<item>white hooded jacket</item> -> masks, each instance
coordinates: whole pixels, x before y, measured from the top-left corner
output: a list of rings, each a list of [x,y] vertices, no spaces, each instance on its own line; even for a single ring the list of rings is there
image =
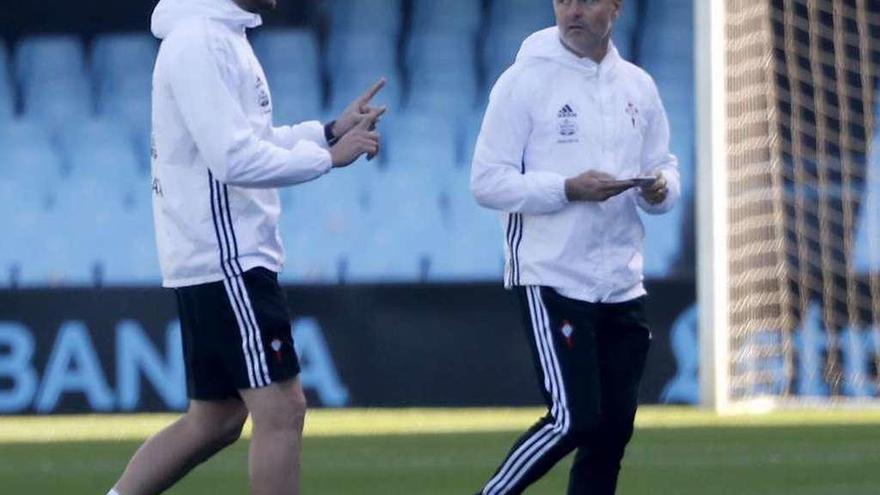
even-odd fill
[[[277,272],[282,269],[284,254],[277,226],[281,207],[275,188],[308,181],[325,174],[332,167],[322,124],[312,121],[295,126],[273,127],[271,94],[263,71],[246,37],[246,29],[261,25],[261,16],[244,11],[230,0],[161,0],[152,15],[152,32],[162,41],[153,76],[152,135],[152,163],[154,218],[164,287],[179,287],[223,280],[260,265]]]
[[[637,208],[654,215],[670,211],[681,194],[676,158],[669,153],[669,126],[655,83],[644,71],[621,58],[613,45],[601,63],[576,56],[563,45],[556,26],[535,33],[525,40],[514,64],[499,79],[493,88],[476,147],[472,168],[471,189],[480,205],[502,211],[502,222],[506,230],[505,286],[539,285],[552,287],[567,297],[593,302],[622,302],[644,295],[642,268],[644,231]],[[649,205],[634,188],[604,202],[567,202],[564,181],[592,169],[623,179],[662,172],[668,183],[668,197],[659,205]]]

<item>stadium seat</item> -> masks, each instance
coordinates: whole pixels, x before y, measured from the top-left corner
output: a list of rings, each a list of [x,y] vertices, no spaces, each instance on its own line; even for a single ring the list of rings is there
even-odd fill
[[[42,82],[59,79],[84,78],[85,71],[83,49],[80,39],[73,35],[37,35],[23,38],[18,44],[15,51],[15,71],[17,80],[22,87],[27,87],[36,82]]]
[[[436,187],[428,180],[399,180],[398,174],[390,173],[385,177],[390,180],[376,185],[383,193],[374,196],[364,225],[368,226],[357,249],[351,252],[347,280],[355,283],[398,282],[416,282],[424,280],[427,275],[428,263],[431,247],[442,240],[442,224]]]
[[[650,20],[649,25],[666,26],[672,26],[683,29],[693,31],[693,18],[694,0],[648,0],[643,3],[645,10],[645,19]]]
[[[115,121],[134,137],[136,147],[141,163],[142,168],[148,168],[149,148],[151,129],[151,82],[149,78],[133,76],[118,80],[111,92],[100,95],[98,101],[98,117],[110,119]]]
[[[140,165],[130,143],[120,140],[108,141],[100,145],[89,143],[80,143],[71,147],[71,153],[68,157],[71,170],[71,177],[77,180],[99,180],[106,184],[109,189],[107,195],[117,195],[121,201],[121,206],[129,210],[134,208],[139,191],[150,189],[150,179],[139,172]]]
[[[118,33],[116,34],[102,34],[97,36],[93,42],[91,54],[91,68],[99,87],[111,86],[117,81],[131,77],[140,77],[151,78],[152,71],[158,50],[158,43],[154,37],[145,33]]]
[[[273,117],[275,125],[287,125],[308,120],[319,120],[323,112],[323,96],[321,83],[316,74],[300,72],[283,72],[279,71],[268,76],[273,108]]]
[[[253,38],[252,43],[254,51],[261,63],[270,81],[280,72],[292,72],[315,77],[320,76],[321,70],[319,49],[318,42],[313,31],[306,29],[276,29],[258,30]]]
[[[457,162],[460,168],[470,169],[473,159],[477,140],[481,129],[484,113],[481,109],[471,113],[471,114],[460,121],[459,129]]]
[[[66,171],[73,176],[106,178],[113,180],[130,180],[138,176],[139,169],[134,152],[132,137],[124,125],[110,119],[90,119],[83,121],[69,124],[63,128],[59,136],[60,149],[65,159]]]
[[[68,79],[40,80],[31,83],[23,88],[24,113],[26,117],[34,119],[53,129],[68,122],[86,119],[92,116],[94,112],[91,89],[89,84],[85,78],[70,78]]]
[[[0,179],[12,181],[21,189],[38,198],[43,202],[50,202],[54,191],[62,177],[62,162],[54,150],[46,130],[38,124],[26,121],[13,121],[0,127]]]
[[[358,73],[344,74],[339,74],[336,79],[331,82],[331,96],[329,110],[331,115],[336,116],[355,99],[359,97],[381,77],[386,77],[387,83],[373,101],[373,105],[384,105],[388,107],[388,112],[382,120],[387,121],[391,119],[393,114],[401,109],[402,93],[403,89],[401,81],[396,72],[382,72],[377,70]]]
[[[107,227],[114,234],[101,249],[97,258],[98,270],[96,275],[99,283],[104,286],[157,286],[161,284],[161,279],[153,220],[152,205],[146,201],[139,201],[136,208],[119,211],[109,217]]]
[[[682,250],[682,240],[684,211],[688,202],[684,195],[680,202],[668,213],[661,215],[648,215],[640,211],[645,230],[645,235],[643,252],[644,256],[643,272],[647,278],[665,278],[672,274],[674,266]]]
[[[334,0],[331,5],[329,14],[331,15],[331,33],[374,32],[389,33],[395,35],[399,34],[402,26],[403,0]]]
[[[489,22],[493,28],[513,29],[521,31],[536,31],[556,24],[553,6],[547,2],[532,0],[492,0],[490,5]]]
[[[397,38],[382,32],[345,32],[333,34],[328,41],[327,54],[328,68],[330,73],[337,79],[342,79],[365,72],[390,74],[397,71]]]
[[[439,115],[449,119],[461,118],[472,113],[477,106],[477,83],[476,76],[472,71],[457,73],[451,71],[435,72],[417,74],[412,77],[409,96],[407,102],[406,111],[410,113],[426,113],[432,115]]]
[[[680,64],[693,65],[693,48],[694,44],[693,29],[690,24],[681,23],[681,25],[659,25],[646,28],[641,39],[640,54],[640,59],[644,64],[652,63],[659,65]]]
[[[46,202],[16,180],[0,177],[0,205],[0,215],[4,220],[4,231],[3,240],[0,244],[0,288],[6,288],[18,286],[23,263],[28,260],[34,248],[40,244],[39,220],[48,208]],[[6,166],[0,162],[0,167]]]
[[[524,40],[536,30],[526,27],[501,28],[492,26],[486,36],[483,52],[483,62],[486,72],[485,84],[487,89],[492,87],[503,72],[514,63],[517,54]]]
[[[450,187],[444,195],[444,201],[448,204],[443,223],[446,238],[434,244],[430,253],[429,279],[433,281],[454,282],[495,281],[501,280],[503,269],[504,256],[503,245],[504,239],[499,219],[499,214],[478,205],[472,196],[467,184],[467,172],[463,171],[459,180]]]
[[[101,266],[100,257],[104,251],[112,248],[119,240],[121,226],[112,220],[120,213],[121,201],[114,195],[106,193],[113,188],[107,181],[68,179],[58,191],[54,206],[51,210],[36,216],[36,231],[40,237],[40,242],[33,246],[22,264],[20,280],[22,286],[93,286],[100,281]]]
[[[464,69],[474,71],[477,65],[476,54],[477,43],[474,36],[466,33],[455,33],[437,32],[417,33],[412,35],[407,43],[405,57],[408,70],[413,73],[424,73],[432,71],[442,71],[449,70],[460,71]]]
[[[857,272],[863,274],[875,274],[880,273],[880,129],[875,129],[875,133],[870,147],[871,153],[868,159],[865,181],[865,191],[859,211],[856,230],[856,239],[854,245],[854,264]],[[880,118],[880,100],[876,105],[876,115]]]
[[[0,122],[11,120],[14,116],[15,112],[15,95],[11,78],[10,77],[9,57],[4,43],[0,40]]]
[[[451,117],[459,117],[473,109],[476,103],[477,77],[476,71],[477,65],[475,54],[476,43],[470,35],[458,33],[429,33],[414,35],[407,46],[406,56],[408,69],[410,73],[410,91],[407,106],[411,111],[435,113],[443,113]]]
[[[385,157],[391,171],[441,178],[450,174],[457,164],[457,144],[455,130],[450,121],[435,115],[408,113],[394,117],[385,128],[388,137]]]
[[[415,32],[432,32],[455,33],[463,35],[473,35],[480,29],[482,20],[482,2],[471,0],[413,0],[413,24]]]
[[[344,279],[350,257],[353,251],[358,249],[367,228],[364,221],[365,213],[363,196],[367,185],[353,178],[352,170],[335,171],[311,182],[294,186],[285,190],[284,207],[280,220],[280,227],[287,254],[286,267],[281,277],[284,281],[300,283],[337,283]]]

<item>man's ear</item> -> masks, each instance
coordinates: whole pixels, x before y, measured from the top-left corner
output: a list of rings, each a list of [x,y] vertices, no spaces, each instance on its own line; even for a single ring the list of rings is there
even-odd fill
[[[614,7],[614,19],[616,20],[620,16],[623,6],[624,0],[612,0],[612,3]]]

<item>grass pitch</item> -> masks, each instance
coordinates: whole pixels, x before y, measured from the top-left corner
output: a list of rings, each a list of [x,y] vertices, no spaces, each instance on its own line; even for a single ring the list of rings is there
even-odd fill
[[[619,493],[623,495],[649,494],[654,495],[880,495],[880,412],[792,412],[755,416],[719,418],[696,410],[673,408],[643,408],[637,422],[637,432],[625,458]],[[303,493],[320,495],[474,494],[493,471],[519,433],[540,415],[538,409],[515,410],[451,410],[313,411],[308,418],[303,461]],[[103,495],[143,438],[174,419],[168,415],[139,415],[135,416],[103,416],[0,418],[0,493]],[[169,494],[241,495],[247,493],[247,442],[246,438],[200,467]],[[565,494],[567,459],[527,493]]]

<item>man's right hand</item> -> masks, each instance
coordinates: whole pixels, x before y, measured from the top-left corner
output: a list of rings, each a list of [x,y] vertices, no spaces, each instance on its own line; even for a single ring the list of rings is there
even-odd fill
[[[606,173],[593,170],[590,170],[575,177],[565,180],[565,192],[568,200],[574,202],[603,202],[631,188],[632,184],[616,181],[614,177]]]
[[[358,124],[343,136],[339,140],[330,150],[333,167],[338,168],[345,167],[356,161],[363,153],[374,157],[379,151],[380,134],[372,129],[374,125],[386,110],[385,106],[377,109],[371,109]]]

